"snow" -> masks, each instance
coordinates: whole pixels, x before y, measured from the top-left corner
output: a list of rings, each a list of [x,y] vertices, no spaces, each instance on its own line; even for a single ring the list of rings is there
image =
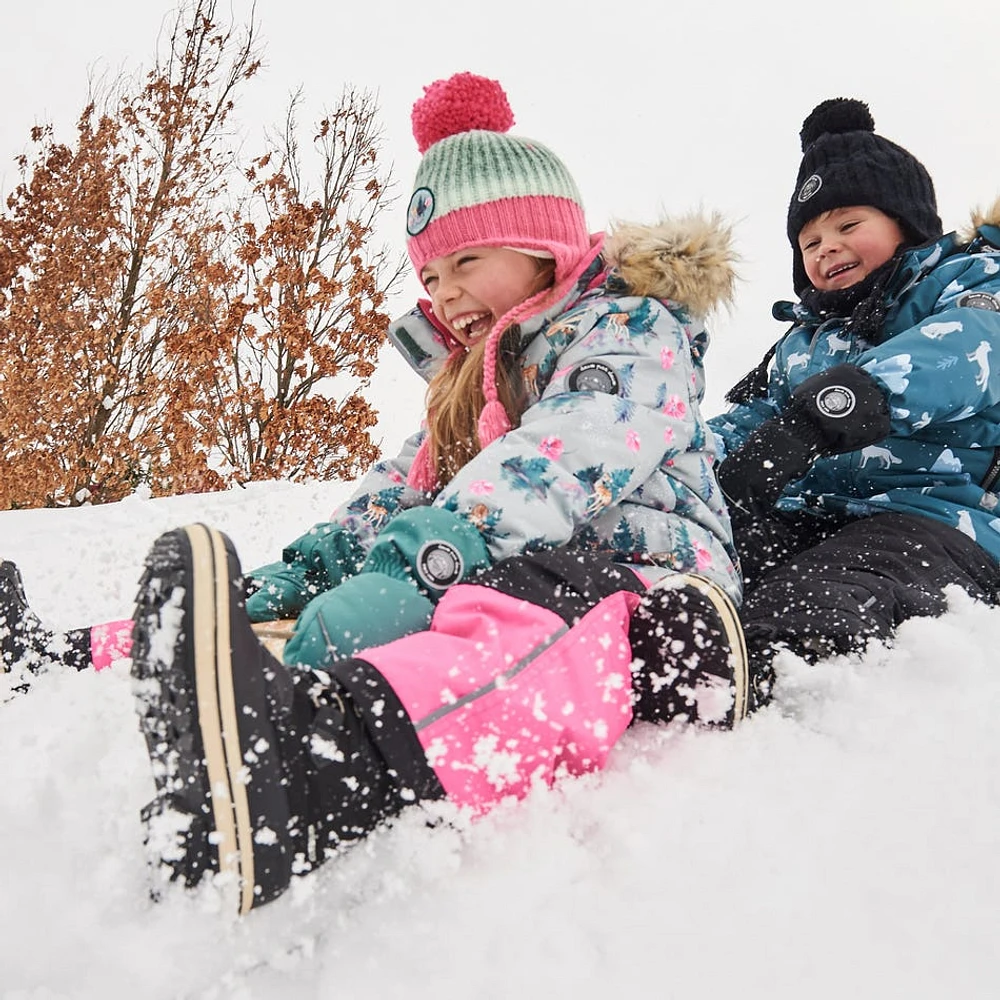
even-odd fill
[[[151,892],[138,813],[153,791],[125,663],[105,671],[42,676],[27,694],[0,704],[0,998],[6,1000],[218,998],[468,998],[649,996],[687,998],[983,998],[995,996],[1000,877],[999,613],[956,596],[943,618],[906,623],[893,648],[812,666],[784,658],[775,702],[732,734],[636,727],[615,750],[605,773],[572,780],[474,822],[443,807],[411,810],[392,828],[296,884],[286,896],[237,922],[223,909],[223,890]],[[768,318],[771,300],[788,293],[789,261],[783,222],[798,156],[797,124],[817,101],[841,94],[869,99],[879,130],[918,154],[934,176],[946,227],[996,197],[995,64],[974,51],[984,26],[982,6],[845,0],[833,10],[790,3],[635,4],[619,16],[602,3],[509,0],[484,39],[479,15],[440,0],[350,10],[298,0],[257,0],[268,66],[243,115],[258,129],[281,119],[288,93],[304,83],[303,122],[349,83],[377,89],[402,189],[416,166],[408,108],[429,81],[467,67],[502,79],[524,135],[537,135],[560,152],[575,172],[595,228],[615,217],[646,219],[702,204],[734,220],[743,261],[737,306],[718,320],[708,361],[709,413],[781,329]],[[143,556],[161,531],[202,520],[231,534],[246,568],[273,560],[283,544],[328,513],[348,492],[344,484],[277,484],[218,494],[153,500],[140,495],[102,508],[0,512],[0,556],[19,562],[33,607],[55,627],[71,628],[130,615]],[[155,5],[38,0],[6,9],[0,74],[14,95],[0,124],[0,187],[8,193],[17,177],[11,161],[34,121],[54,117],[66,135],[83,100],[87,72],[147,60],[162,14]],[[418,419],[422,388],[402,363],[386,353],[372,395],[382,405],[384,447],[392,451]],[[397,245],[406,199],[400,198],[386,236]]]
[[[0,789],[0,924],[4,998],[111,997],[591,997],[654,990],[658,996],[868,997],[992,996],[998,926],[996,832],[1000,823],[1000,742],[996,738],[1000,683],[993,651],[1000,640],[1000,614],[957,595],[947,616],[905,624],[894,648],[810,667],[790,656],[782,661],[779,694],[772,705],[731,734],[638,727],[616,749],[607,772],[569,781],[472,823],[443,806],[404,815],[395,827],[296,883],[289,894],[238,922],[229,916],[217,888],[186,893],[171,887],[159,903],[151,902],[138,814],[153,787],[124,663],[105,671],[43,676],[29,693],[0,706],[0,758],[7,763]],[[145,501],[131,523],[112,507],[75,511],[71,518],[95,548],[128,542],[170,502]],[[225,495],[200,498],[205,518],[239,536],[255,526],[242,502]],[[279,515],[299,491],[283,487],[256,495],[254,513]],[[4,547],[27,556],[29,541],[15,545],[3,515]],[[55,562],[64,536],[50,531],[44,547]]]

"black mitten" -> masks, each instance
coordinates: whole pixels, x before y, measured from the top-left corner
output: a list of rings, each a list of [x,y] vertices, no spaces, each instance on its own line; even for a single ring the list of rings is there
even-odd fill
[[[782,414],[767,421],[754,430],[740,449],[730,454],[718,469],[719,484],[730,504],[746,512],[759,513],[771,508],[787,484],[802,477],[817,457],[856,450],[887,436],[890,430],[889,409],[884,393],[867,373],[853,365],[842,364],[810,377],[793,392],[791,402]]]
[[[778,418],[809,439],[815,439],[819,454],[832,455],[856,450],[888,436],[890,429],[889,409],[885,394],[875,381],[862,369],[850,364],[841,364],[808,378],[792,393],[792,401],[783,414]]]
[[[717,475],[720,486],[730,506],[754,515],[760,515],[771,509],[787,484],[803,476],[819,453],[813,442],[798,435],[778,418],[771,418],[754,430],[740,449],[729,454],[719,467]]]

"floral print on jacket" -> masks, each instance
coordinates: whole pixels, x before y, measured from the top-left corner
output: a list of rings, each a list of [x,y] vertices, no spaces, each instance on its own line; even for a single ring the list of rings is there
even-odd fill
[[[741,592],[728,515],[714,474],[715,444],[700,408],[704,390],[703,357],[709,342],[702,315],[731,289],[732,280],[727,233],[715,220],[693,219],[651,227],[630,227],[611,237],[603,253],[562,301],[520,325],[520,364],[528,403],[517,426],[486,447],[434,495],[407,487],[407,474],[425,431],[410,436],[398,457],[375,464],[350,501],[332,519],[351,530],[366,549],[393,515],[413,505],[434,503],[469,519],[482,534],[495,561],[535,548],[569,545],[612,553],[623,563],[638,565],[649,580],[671,571],[698,572],[718,583],[737,601]],[[425,308],[418,307],[391,325],[389,337],[416,371],[428,380],[447,356],[448,348]]]

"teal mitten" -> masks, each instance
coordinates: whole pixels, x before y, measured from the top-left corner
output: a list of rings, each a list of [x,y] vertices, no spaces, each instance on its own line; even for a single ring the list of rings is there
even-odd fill
[[[433,601],[437,601],[447,588],[466,579],[479,570],[489,566],[491,561],[484,538],[468,519],[439,507],[424,506],[409,509],[397,515],[379,533],[362,567],[362,573],[375,572],[413,583]]]
[[[364,551],[354,536],[342,526],[329,523],[320,523],[285,548],[281,562],[271,563],[248,574],[248,582],[257,588],[247,598],[246,609],[251,622],[271,621],[282,618],[295,618],[313,597],[336,586],[357,572],[364,558]]]
[[[350,578],[337,587],[312,599],[299,617],[293,634],[284,647],[282,655],[284,663],[310,669],[326,669],[335,661],[355,655],[361,650],[384,644],[428,628],[434,609],[432,602],[409,582],[379,573],[366,572]]]

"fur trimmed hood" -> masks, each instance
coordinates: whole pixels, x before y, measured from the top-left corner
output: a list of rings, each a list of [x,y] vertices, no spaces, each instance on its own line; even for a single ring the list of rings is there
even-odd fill
[[[604,256],[608,265],[614,267],[636,295],[670,300],[681,304],[697,317],[703,317],[715,308],[731,305],[737,276],[734,266],[738,259],[732,245],[732,230],[716,212],[708,216],[697,214],[665,219],[653,225],[619,222],[610,229],[604,248]]]
[[[963,242],[971,242],[979,228],[983,226],[1000,227],[1000,196],[987,209],[983,210],[978,207],[973,210],[969,227],[960,231],[960,236]]]
[[[601,246],[601,259],[592,266],[600,266],[602,274],[613,268],[632,294],[673,302],[687,310],[692,317],[702,319],[715,308],[731,305],[737,276],[734,266],[738,259],[732,245],[732,230],[717,212],[707,215],[693,213],[682,217],[663,219],[654,224],[618,222],[609,231]],[[387,336],[410,366],[427,381],[455,346],[435,321],[429,301],[422,299],[414,310],[390,324]]]

